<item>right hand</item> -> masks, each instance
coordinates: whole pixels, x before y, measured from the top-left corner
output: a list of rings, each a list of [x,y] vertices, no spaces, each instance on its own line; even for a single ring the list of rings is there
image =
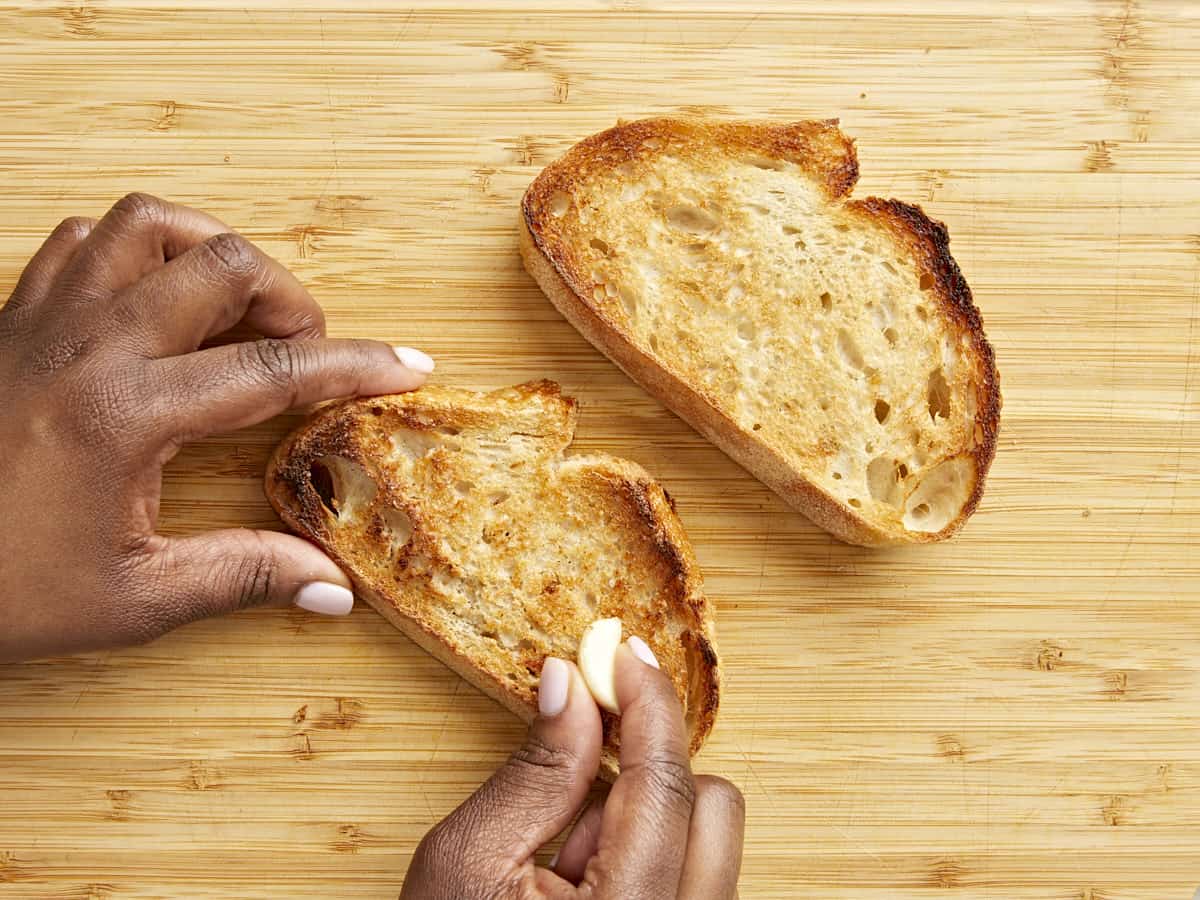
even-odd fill
[[[720,778],[691,774],[683,714],[670,680],[658,669],[647,647],[639,642],[636,652],[624,643],[617,654],[617,693],[621,709],[621,773],[605,800],[594,802],[582,812],[549,869],[536,866],[533,855],[570,823],[584,804],[599,764],[602,736],[599,712],[577,668],[553,657],[542,668],[538,714],[525,744],[478,790],[427,835],[416,850],[400,900],[724,900],[736,897],[744,830],[744,800],[735,786]]]

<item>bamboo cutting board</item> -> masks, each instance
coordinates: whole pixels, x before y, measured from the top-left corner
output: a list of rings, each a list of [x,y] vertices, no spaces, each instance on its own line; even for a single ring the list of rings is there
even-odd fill
[[[742,4],[734,0],[463,3],[72,2],[0,7],[0,297],[45,233],[67,214],[98,214],[127,190],[146,190],[214,212],[289,265],[327,308],[331,332],[413,344],[436,356],[440,382],[483,388],[550,376],[583,401],[577,448],[625,455],[646,465],[676,497],[717,603],[728,680],[721,720],[698,766],[736,781],[750,805],[742,898],[1186,900],[1200,883],[1200,373],[1200,9],[1186,2],[900,3],[878,0]],[[517,199],[537,170],[576,140],[621,118],[663,113],[836,118],[859,143],[860,190],[917,202],[946,223],[996,348],[1006,397],[1001,443],[983,507],[954,543],[881,552],[849,548],[817,530],[629,382],[560,318],[518,264]],[[521,726],[362,607],[345,621],[265,610],[192,626],[144,648],[0,668],[0,897],[395,897],[415,842],[519,742]],[[163,508],[167,532],[276,522],[259,489],[264,459],[295,417],[190,446],[170,468]]]

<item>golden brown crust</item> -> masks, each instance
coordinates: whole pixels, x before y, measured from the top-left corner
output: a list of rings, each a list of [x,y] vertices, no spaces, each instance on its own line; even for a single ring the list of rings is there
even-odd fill
[[[636,342],[626,328],[591,299],[591,283],[567,239],[562,239],[553,209],[557,195],[580,188],[602,168],[641,163],[675,141],[707,141],[796,163],[821,185],[828,200],[843,202],[859,174],[852,141],[837,130],[836,121],[771,124],[749,122],[721,123],[700,120],[650,119],[621,125],[585,139],[544,170],[527,190],[522,202],[520,249],[525,266],[552,302],[577,329],[639,384],[814,522],[847,542],[863,545],[941,541],[957,531],[978,505],[997,442],[1001,397],[992,348],[987,341],[969,288],[950,252],[946,226],[928,218],[918,206],[874,198],[843,203],[847,211],[885,225],[897,241],[908,248],[922,272],[933,280],[930,290],[944,314],[970,341],[977,411],[974,446],[968,451],[974,470],[974,485],[960,512],[938,533],[885,529],[864,518],[806,478],[775,447],[733,419],[704,387],[666,367]]]
[[[719,701],[719,667],[714,647],[713,615],[691,547],[664,491],[643,469],[628,461],[600,455],[562,456],[574,433],[575,403],[550,382],[535,382],[485,395],[431,386],[411,394],[348,401],[326,407],[281,442],[268,467],[265,492],[286,525],[319,545],[351,575],[358,593],[415,642],[526,721],[534,717],[537,674],[546,655],[573,657],[582,627],[594,617],[617,615],[650,643],[687,706],[692,752],[697,752],[713,725]],[[604,772],[616,772],[616,719],[605,715]],[[454,607],[456,586],[463,586],[478,623],[463,630]],[[569,539],[576,558],[554,557],[551,546]],[[398,547],[392,517],[399,516],[410,529]],[[585,525],[595,532],[569,537],[557,529]],[[590,583],[604,572],[615,573],[611,582]],[[512,519],[495,517],[515,503]],[[594,605],[581,609],[579,597],[585,593]],[[356,493],[348,473],[361,472]],[[516,442],[503,458],[488,456]],[[508,480],[488,482],[494,469]],[[596,549],[601,530],[607,543]]]

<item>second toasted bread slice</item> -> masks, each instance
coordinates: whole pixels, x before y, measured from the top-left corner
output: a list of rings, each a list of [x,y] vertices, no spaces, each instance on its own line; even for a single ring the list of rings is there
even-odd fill
[[[932,541],[952,535],[976,507],[995,450],[1000,406],[998,375],[971,293],[948,249],[948,232],[913,205],[875,198],[848,200],[858,172],[853,144],[830,121],[777,124],[652,118],[619,126],[584,140],[540,174],[523,197],[521,251],[526,267],[559,310],[590,340],[655,396],[818,524],[849,542],[875,544]]]
[[[286,438],[274,455],[266,477],[266,494],[287,525],[320,546],[352,576],[357,592],[413,640],[479,688],[527,720],[535,716],[537,677],[547,655],[574,660],[584,629],[597,618],[620,617],[627,631],[645,639],[672,680],[686,711],[693,752],[697,751],[713,724],[720,692],[712,609],[701,590],[701,574],[679,520],[662,488],[636,463],[600,454],[564,455],[575,434],[576,405],[551,382],[537,382],[484,394],[429,385],[416,393],[349,401],[328,407]],[[614,717],[605,712],[605,772],[615,772],[617,740]]]

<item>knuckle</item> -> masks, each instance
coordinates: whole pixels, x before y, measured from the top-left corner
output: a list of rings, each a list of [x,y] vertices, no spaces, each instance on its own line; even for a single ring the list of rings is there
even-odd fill
[[[248,536],[246,543],[246,553],[232,563],[231,580],[231,597],[234,609],[239,610],[261,605],[271,597],[277,578],[276,566],[271,556],[263,551],[261,539]]]
[[[740,817],[745,817],[745,798],[741,791],[733,784],[725,779],[714,776],[697,776],[694,780],[698,796],[702,792],[708,801],[725,808]]]
[[[244,281],[257,274],[259,267],[259,256],[252,244],[242,236],[234,233],[226,232],[216,235],[206,240],[202,245],[209,267],[223,276],[233,280]]]
[[[280,389],[289,388],[294,384],[299,374],[301,363],[296,345],[280,339],[264,339],[239,345],[238,352],[244,367],[257,373],[272,386]]]
[[[85,239],[90,233],[93,227],[93,221],[87,217],[73,216],[62,220],[53,231],[52,236],[59,239],[76,243]]]
[[[553,746],[534,735],[530,735],[524,744],[510,756],[510,765],[519,779],[540,783],[556,777],[567,779],[579,762],[579,755],[572,749],[559,746]]]
[[[667,807],[689,813],[695,802],[696,790],[694,778],[687,763],[671,758],[661,758],[649,761],[643,765],[642,775],[647,791],[660,800]]]
[[[113,212],[127,227],[138,228],[162,225],[166,221],[168,213],[168,205],[158,197],[143,192],[133,192],[122,197],[113,207]]]

